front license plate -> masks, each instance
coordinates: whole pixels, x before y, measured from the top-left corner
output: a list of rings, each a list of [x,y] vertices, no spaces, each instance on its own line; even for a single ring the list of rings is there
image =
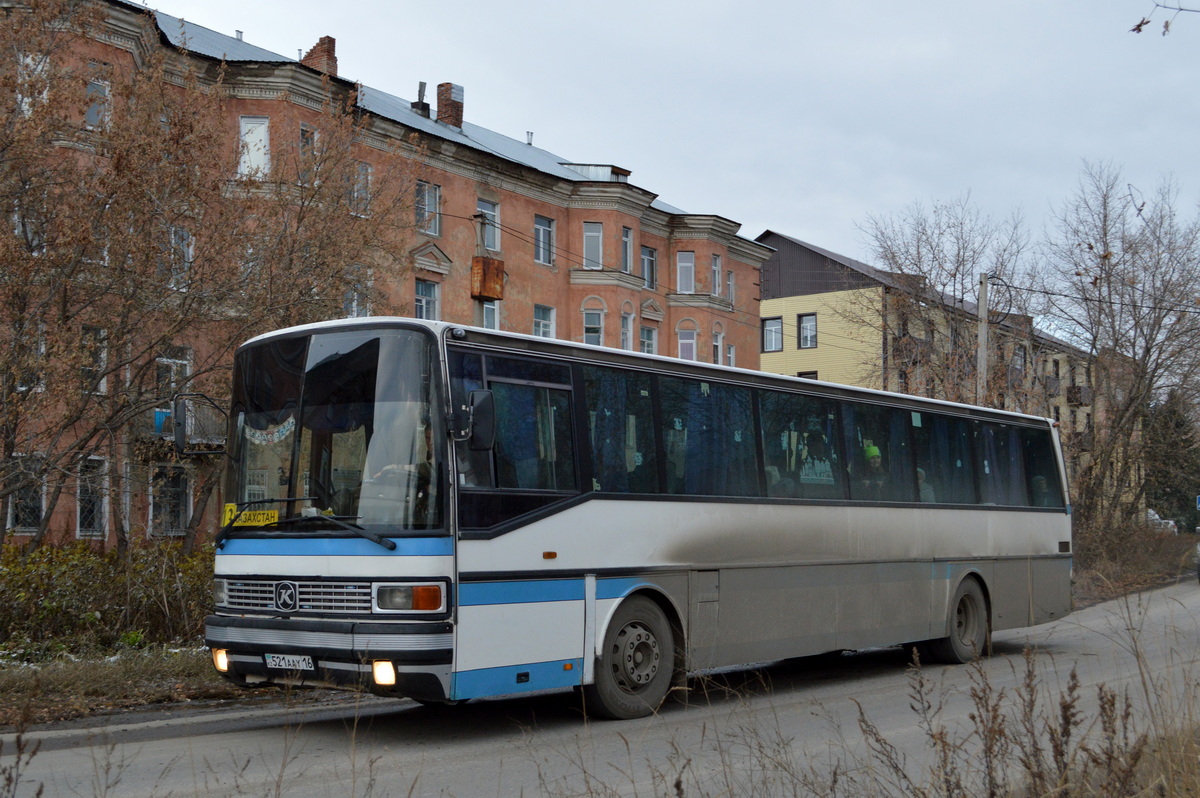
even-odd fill
[[[265,665],[271,669],[278,669],[292,671],[310,671],[314,670],[313,660],[310,656],[285,654],[265,654]]]

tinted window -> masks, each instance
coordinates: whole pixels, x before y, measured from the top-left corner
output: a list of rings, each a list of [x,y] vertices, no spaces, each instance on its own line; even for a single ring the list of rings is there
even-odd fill
[[[917,469],[918,501],[972,505],[977,502],[974,474],[974,463],[971,453],[971,424],[967,419],[917,412],[912,414],[914,452]]]
[[[768,496],[790,498],[845,499],[844,469],[838,453],[836,404],[830,400],[817,397],[763,391],[759,394],[762,439]]]
[[[851,500],[863,501],[916,501],[916,481],[909,443],[909,411],[861,403],[844,403],[843,408],[843,421],[846,445],[846,456],[849,464]]]
[[[565,390],[503,382],[490,382],[495,401],[497,435],[494,449],[496,487],[563,491],[576,490],[574,454],[570,408],[570,393]]]
[[[660,385],[668,492],[677,494],[742,496],[759,494],[758,474],[749,389],[699,380],[660,378]]]
[[[1010,425],[978,421],[976,433],[976,449],[981,497],[981,501],[986,504],[1021,506],[1029,506],[1029,487],[1026,477],[1025,461],[1020,428]]]
[[[583,371],[585,399],[593,473],[593,490],[649,493],[658,491],[656,448],[654,433],[651,377],[645,374],[601,367],[585,367]]]

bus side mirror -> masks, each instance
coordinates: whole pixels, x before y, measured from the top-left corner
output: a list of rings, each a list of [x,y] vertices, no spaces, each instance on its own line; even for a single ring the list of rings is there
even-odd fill
[[[199,393],[176,394],[173,398],[170,414],[175,452],[179,455],[215,455],[224,453],[225,413],[211,398]]]
[[[471,428],[469,442],[469,448],[474,451],[487,451],[494,447],[495,439],[495,415],[493,393],[489,390],[473,390],[469,392],[470,424]]]

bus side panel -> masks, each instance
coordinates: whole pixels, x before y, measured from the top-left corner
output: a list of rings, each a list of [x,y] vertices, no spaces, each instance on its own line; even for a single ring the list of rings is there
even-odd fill
[[[697,659],[715,667],[819,653],[836,649],[836,622],[839,569],[819,566],[729,569],[721,569],[721,595],[717,638],[709,653],[697,653]]]
[[[1031,625],[1032,596],[1030,583],[1031,569],[1031,560],[1027,558],[1015,558],[996,561],[995,566],[995,578],[993,584],[1001,589],[988,585],[990,602],[992,626],[993,631]]]
[[[584,580],[571,578],[473,582],[460,584],[455,664],[451,697],[455,700],[568,687],[581,683],[583,671],[585,606]]]
[[[1072,561],[1070,557],[1064,556],[1055,558],[1040,558],[1032,560],[1031,566],[1032,580],[1032,606],[1033,614],[1029,624],[1039,624],[1063,618],[1072,611],[1071,580]]]

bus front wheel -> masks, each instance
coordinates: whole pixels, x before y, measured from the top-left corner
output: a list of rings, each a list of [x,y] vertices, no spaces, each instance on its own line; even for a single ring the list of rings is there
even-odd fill
[[[950,633],[947,637],[931,641],[930,650],[937,661],[953,664],[968,663],[984,653],[988,637],[989,628],[987,603],[979,582],[972,578],[966,578],[959,584],[950,607],[949,629]]]
[[[670,689],[674,667],[674,637],[669,621],[658,605],[644,596],[633,596],[618,607],[606,632],[601,652],[597,659],[594,683],[584,687],[587,710],[597,715],[614,719],[627,719],[645,716],[657,710]]]

